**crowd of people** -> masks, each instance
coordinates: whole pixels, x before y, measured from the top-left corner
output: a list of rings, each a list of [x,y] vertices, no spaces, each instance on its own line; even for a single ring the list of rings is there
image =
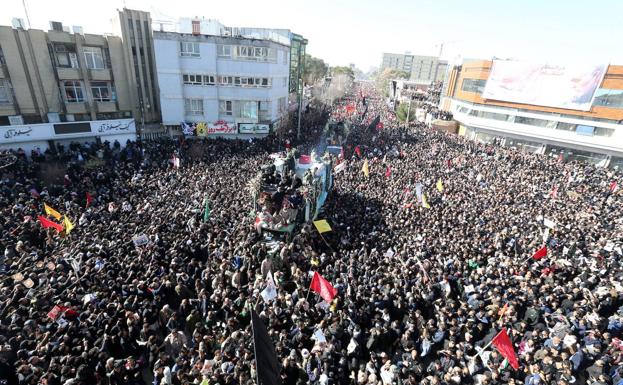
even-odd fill
[[[358,103],[344,148],[344,170],[334,175],[334,187],[322,212],[333,230],[320,235],[311,224],[305,224],[275,249],[267,247],[253,225],[253,200],[245,188],[272,153],[291,145],[311,149],[323,127],[317,121],[297,139],[293,132],[254,140],[160,140],[117,146],[78,146],[34,160],[23,157],[2,172],[0,190],[0,379],[7,384],[89,385],[148,384],[254,384],[257,377],[249,311],[256,309],[270,333],[279,359],[283,384],[439,385],[468,384],[622,384],[623,375],[623,260],[623,199],[618,188],[621,173],[576,162],[566,163],[546,157],[478,143],[421,126],[402,128],[383,100],[367,85],[353,93]],[[46,202],[76,224],[68,235],[42,226],[37,220]],[[514,370],[489,342],[503,328],[510,335],[520,366]],[[339,291],[329,304],[308,288],[315,270]],[[261,296],[270,278],[275,282],[277,297],[266,302]],[[545,245],[548,254],[537,261],[530,256]],[[368,127],[378,115],[384,128]],[[174,153],[181,159],[179,167],[170,159]]]

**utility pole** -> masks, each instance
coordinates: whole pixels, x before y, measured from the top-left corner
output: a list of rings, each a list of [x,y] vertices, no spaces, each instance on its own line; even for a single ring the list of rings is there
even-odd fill
[[[410,117],[410,112],[412,99],[412,95],[409,95],[409,103],[407,112],[406,123],[406,127],[408,130]]]

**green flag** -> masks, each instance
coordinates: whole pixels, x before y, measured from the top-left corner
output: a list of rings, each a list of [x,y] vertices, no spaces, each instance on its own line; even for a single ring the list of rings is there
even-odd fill
[[[205,204],[205,208],[204,213],[203,222],[207,222],[209,220],[210,214],[210,209],[208,200],[206,197]]]

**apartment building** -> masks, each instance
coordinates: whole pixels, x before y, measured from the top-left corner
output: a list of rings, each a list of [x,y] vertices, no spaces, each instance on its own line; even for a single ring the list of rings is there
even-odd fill
[[[132,104],[129,92],[129,83],[126,76],[122,44],[120,37],[85,34],[81,27],[74,26],[72,31],[57,22],[51,22],[49,31],[25,28],[21,20],[15,19],[12,27],[0,25],[0,148],[13,148],[17,142],[24,149],[39,147],[43,150],[55,141],[82,139],[88,140],[111,135],[124,141],[135,138],[135,129],[132,117]]]
[[[268,132],[272,124],[276,123],[287,109],[290,69],[290,49],[288,36],[270,30],[242,31],[228,30],[215,21],[189,20],[191,25],[185,25],[183,19],[177,29],[188,33],[154,31],[155,60],[163,125],[179,127],[183,122],[195,124],[198,134],[232,134],[252,132]]]
[[[409,74],[409,81],[423,85],[429,85],[434,82],[442,82],[445,78],[448,66],[447,61],[440,60],[437,56],[433,56],[413,55],[408,53],[404,54],[383,53],[381,68],[381,72],[387,68],[404,71]]]

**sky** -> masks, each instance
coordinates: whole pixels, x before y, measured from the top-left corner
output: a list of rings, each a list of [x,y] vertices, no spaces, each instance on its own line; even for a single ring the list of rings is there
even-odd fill
[[[202,17],[220,20],[224,25],[235,27],[287,28],[306,37],[309,41],[307,52],[326,61],[332,66],[354,64],[364,71],[380,65],[383,52],[438,55],[443,42],[442,58],[456,63],[465,58],[474,59],[509,58],[534,62],[567,64],[571,62],[623,64],[623,22],[623,0],[617,0],[323,0],[255,0],[249,1],[227,0],[223,1],[207,0],[24,0],[32,28],[48,30],[50,20],[59,21],[68,26],[80,25],[86,33],[113,33],[111,19],[117,16],[116,10],[124,7],[150,11],[154,21],[161,20],[173,21],[180,17]],[[1,0],[0,25],[10,25],[13,17],[26,19],[22,0]]]

